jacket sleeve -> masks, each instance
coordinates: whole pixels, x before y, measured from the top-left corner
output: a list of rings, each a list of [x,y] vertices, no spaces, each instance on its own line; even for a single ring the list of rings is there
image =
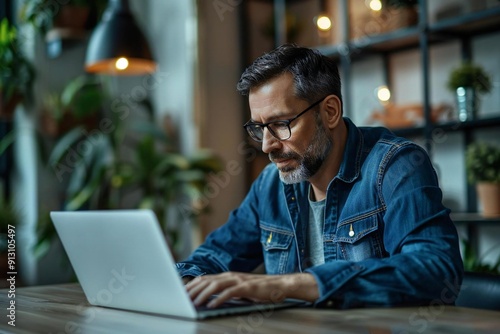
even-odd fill
[[[442,195],[435,172],[424,150],[413,144],[400,147],[388,153],[385,159],[391,159],[385,170],[379,170],[375,185],[385,209],[382,215],[384,230],[384,245],[389,257],[381,259],[368,259],[357,262],[345,261],[335,261],[307,269],[316,279],[319,286],[320,296],[315,305],[342,308],[377,306],[413,305],[434,303],[438,305],[453,304],[458,294],[463,275],[463,268],[456,229],[449,216],[449,210],[442,205]]]
[[[228,221],[223,225],[208,235],[203,244],[199,247],[184,261],[177,263],[177,268],[181,277],[190,276],[194,277],[207,274],[213,274],[230,271],[250,272],[263,262],[262,246],[260,242],[260,231],[259,224],[258,205],[260,189],[265,183],[263,180],[266,174],[266,168],[253,184],[247,195],[239,207],[230,213]]]

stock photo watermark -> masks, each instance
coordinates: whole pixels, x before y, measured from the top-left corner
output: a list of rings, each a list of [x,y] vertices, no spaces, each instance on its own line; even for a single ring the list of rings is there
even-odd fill
[[[461,285],[456,281],[453,283],[445,279],[444,283],[446,287],[441,292],[440,298],[433,299],[428,306],[422,306],[418,308],[418,311],[413,312],[408,319],[409,324],[412,328],[411,331],[401,331],[400,334],[406,334],[415,331],[419,333],[423,333],[427,330],[431,323],[435,321],[445,310],[445,305],[451,305],[456,301],[461,290],[467,289],[467,286]]]
[[[8,288],[7,293],[8,303],[6,308],[7,312],[8,325],[15,327],[16,325],[16,280],[17,276],[16,257],[16,230],[14,225],[8,225],[7,236],[7,278]]]
[[[212,4],[214,9],[219,17],[220,21],[224,21],[224,15],[228,12],[232,13],[233,11],[234,13],[235,8],[243,3],[243,0],[213,0]]]

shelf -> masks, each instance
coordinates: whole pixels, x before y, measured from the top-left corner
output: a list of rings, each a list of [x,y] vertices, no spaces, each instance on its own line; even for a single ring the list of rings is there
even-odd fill
[[[420,29],[417,25],[381,34],[375,35],[370,35],[343,43],[332,45],[324,45],[316,47],[320,52],[330,57],[337,58],[348,55],[351,58],[357,58],[374,54],[390,52],[396,52],[419,47],[420,40]],[[448,41],[448,36],[471,36],[493,32],[500,31],[500,6],[493,8],[466,14],[440,21],[429,26],[428,31],[429,42],[433,44]]]
[[[500,217],[487,218],[478,213],[451,213],[450,217],[454,223],[459,224],[470,225],[468,224],[477,225],[496,225],[500,227]]]
[[[459,16],[443,20],[430,25],[429,28],[429,32],[435,34],[442,33],[440,34],[467,36],[471,36],[491,32],[500,31],[500,6]]]
[[[500,126],[500,115],[495,117],[491,117],[478,119],[469,121],[461,122],[457,121],[431,125],[435,129],[441,129],[448,132],[475,129],[487,128]]]
[[[325,45],[316,47],[320,52],[329,57],[337,58],[348,54],[351,58],[355,58],[372,54],[400,51],[417,47],[419,44],[419,33],[417,25],[416,26],[400,29],[382,34],[372,35],[349,41],[348,43],[344,43],[332,45]]]
[[[379,53],[382,52],[392,52],[417,47],[419,44],[419,31],[417,26],[412,26],[377,35],[366,36],[366,37],[354,40],[349,43],[355,56],[357,51],[371,51]]]
[[[440,129],[446,132],[463,131],[463,130],[480,129],[496,127],[500,127],[500,116],[494,116],[496,117],[491,117],[462,122],[456,121],[452,121],[444,123],[434,124],[431,125],[432,129]],[[420,126],[403,128],[389,129],[397,135],[405,137],[410,137],[424,135],[425,126]]]

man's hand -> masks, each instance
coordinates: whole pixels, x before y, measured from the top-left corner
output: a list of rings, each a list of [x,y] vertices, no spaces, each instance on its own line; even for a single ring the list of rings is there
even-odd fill
[[[231,298],[243,298],[255,301],[276,303],[288,298],[298,299],[313,302],[319,297],[319,293],[316,281],[312,275],[307,273],[282,275],[268,275],[252,274],[232,272],[227,272],[221,274],[200,276],[187,283],[186,288],[195,305],[202,305],[214,294],[219,295],[207,304],[208,307],[216,307]]]
[[[182,278],[183,284],[185,285],[189,282],[195,278],[192,276],[186,276]]]

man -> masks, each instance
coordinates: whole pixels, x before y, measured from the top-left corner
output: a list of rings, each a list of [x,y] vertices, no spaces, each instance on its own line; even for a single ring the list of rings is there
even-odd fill
[[[245,70],[237,86],[240,93],[248,96],[252,119],[244,125],[251,138],[262,143],[262,151],[269,155],[271,162],[255,181],[240,207],[232,212],[226,224],[209,235],[204,243],[188,259],[176,265],[195,304],[204,304],[212,294],[219,294],[207,305],[212,308],[233,297],[275,302],[285,298],[294,298],[312,302],[318,307],[335,307],[340,308],[420,304],[439,301],[446,304],[453,303],[463,275],[463,269],[456,230],[442,201],[442,195],[435,172],[425,151],[414,143],[396,136],[384,128],[358,128],[349,119],[342,116],[341,86],[337,67],[333,61],[316,51],[292,45],[284,45],[258,59]],[[267,275],[250,273],[263,262]]]

